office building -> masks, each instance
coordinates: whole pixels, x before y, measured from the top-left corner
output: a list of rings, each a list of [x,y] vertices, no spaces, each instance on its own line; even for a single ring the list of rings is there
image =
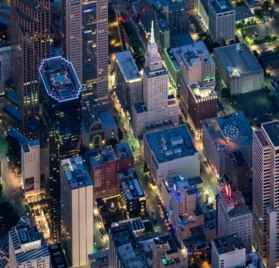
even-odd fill
[[[6,105],[3,111],[4,126],[8,129],[14,127],[27,136],[32,138],[39,123],[37,119],[39,112],[39,82],[38,69],[42,60],[49,57],[50,53],[50,2],[43,0],[32,0],[30,1],[21,0],[17,1],[11,1],[11,22],[10,26],[11,34],[11,46],[12,50],[11,55],[11,77],[6,86],[6,91],[13,90],[17,97],[16,106]]]
[[[244,245],[247,253],[252,252],[252,214],[250,208],[246,204],[242,194],[238,191],[232,191],[230,185],[225,185],[227,186],[223,187],[220,193],[216,198],[217,204],[217,213],[218,217],[217,224],[218,222],[217,235],[218,237],[222,237],[228,235],[236,234],[240,238]]]
[[[216,268],[229,267],[246,267],[246,250],[244,245],[240,239],[237,235],[238,234],[233,234],[231,235],[230,235],[215,239],[213,239],[211,243],[212,247],[211,251],[212,259],[212,267]]]
[[[60,221],[61,217],[60,212],[60,160],[70,158],[79,154],[81,137],[81,107],[80,100],[82,88],[74,69],[70,62],[60,57],[55,57],[43,60],[40,66],[39,71],[42,83],[41,100],[42,109],[41,126],[44,130],[41,134],[41,144],[43,148],[47,148],[49,151],[48,159],[49,163],[49,176],[50,211],[50,232],[52,235],[51,241],[56,242],[60,240]]]
[[[208,3],[209,30],[209,31],[213,41],[219,43],[225,41],[227,42],[236,40],[235,39],[235,11],[232,6],[230,2],[227,0],[209,0]]]
[[[25,194],[32,192],[32,193],[40,190],[41,188],[40,167],[40,141],[38,140],[33,140],[35,141],[30,141],[24,144],[21,144],[21,169],[23,188],[25,192]]]
[[[49,246],[48,249],[50,254],[50,258],[51,266],[53,268],[65,268],[69,267],[69,265],[62,247],[60,243],[58,244],[54,244]]]
[[[214,59],[216,63],[216,67],[220,76],[230,91],[230,95],[237,95],[251,92],[259,90],[263,88],[264,76],[264,72],[257,60],[246,44],[240,43],[214,49]]]
[[[90,254],[88,255],[89,263],[89,267],[92,268],[109,268],[109,251],[107,250],[103,250],[96,253]]]
[[[253,245],[260,255],[267,267],[274,267],[278,266],[279,260],[279,254],[277,249],[278,245],[278,218],[277,214],[278,208],[278,198],[277,191],[278,187],[277,176],[279,165],[278,157],[279,135],[278,136],[279,125],[279,121],[273,121],[262,124],[260,129],[254,132],[253,139],[253,221]]]
[[[185,125],[180,125],[158,131],[145,134],[143,138],[144,144],[144,159],[150,170],[152,176],[160,188],[162,181],[172,177],[181,175],[186,179],[196,177],[200,175],[200,162],[197,151],[193,144],[191,135]]]
[[[251,166],[249,166],[243,155],[241,151],[235,151],[228,154],[228,168],[229,176],[232,186],[234,190],[238,190],[244,194],[248,194],[252,192],[251,175]]]
[[[164,268],[165,267],[170,267],[172,266],[176,268],[187,268],[188,266],[188,254],[187,250],[183,244],[179,241],[176,235],[166,235],[153,239],[153,250],[152,267]]]
[[[6,46],[1,47],[1,43],[0,45],[0,74],[1,72],[0,81],[0,96],[1,100],[4,94],[6,80],[11,77],[11,46],[8,45]]]
[[[82,53],[82,41],[83,43],[82,34],[82,15],[83,17],[82,8],[82,0],[72,0],[74,1],[62,0],[62,26],[63,36],[62,43],[63,53],[63,57],[70,61],[73,65],[76,71],[78,77],[80,81],[83,81],[82,76],[83,69],[82,66],[83,62]]]
[[[146,198],[142,188],[138,179],[136,175],[135,170],[133,175],[133,177],[126,178],[124,182],[122,182],[121,187],[121,195],[122,199],[124,202],[129,218],[133,218],[142,215],[146,212]]]
[[[147,261],[140,247],[140,244],[134,234],[130,226],[130,222],[122,224],[118,225],[119,224],[113,224],[109,231],[109,267],[122,268],[138,267],[145,268],[150,267],[147,265]]]
[[[50,268],[50,256],[46,242],[43,236],[43,233],[39,232],[36,226],[30,226],[30,220],[26,217],[22,217],[20,222],[14,227],[9,231],[9,267],[18,268],[26,268],[30,267],[39,268]]]
[[[120,52],[115,53],[116,59],[115,75],[115,79],[116,93],[121,105],[121,107],[126,114],[127,110],[131,115],[132,111],[132,107],[134,103],[141,102],[143,98],[142,93],[142,76],[138,69],[132,54],[130,50],[125,50]]]
[[[131,150],[128,143],[124,142],[120,142],[115,145],[115,154],[117,161],[117,171],[119,171],[134,168],[134,158]]]
[[[186,118],[188,114],[188,85],[192,83],[197,83],[201,86],[208,86],[215,87],[215,64],[212,58],[203,41],[199,41],[189,45],[185,46],[181,48],[181,50],[177,51],[180,55],[180,108]]]
[[[89,169],[92,180],[93,178],[94,199],[102,198],[105,197],[116,194],[116,193],[120,193],[120,188],[121,182],[117,180],[117,168],[116,170],[117,164],[117,160],[115,154],[111,146],[107,146],[101,149],[100,153],[95,150],[88,152],[89,165]]]
[[[135,136],[141,136],[146,130],[146,128],[152,125],[160,124],[171,121],[174,124],[178,124],[178,104],[174,96],[168,98],[168,75],[162,63],[162,59],[158,51],[158,47],[154,39],[154,34],[153,23],[152,21],[151,39],[148,45],[148,51],[145,55],[145,65],[143,77],[143,102],[135,103],[133,107],[132,118],[132,123]]]
[[[206,86],[201,87],[198,83],[192,83],[188,85],[188,111],[189,119],[192,124],[192,128],[200,134],[202,127],[202,121],[206,119],[216,117],[218,108],[217,103],[217,95],[214,87]]]
[[[0,5],[0,36],[1,34],[0,41],[3,42],[10,42],[10,7],[3,7],[2,9]]]
[[[238,111],[232,114],[204,120],[202,124],[203,135],[202,138],[204,150],[213,169],[217,176],[224,176],[228,171],[228,153],[238,150],[241,151],[246,160],[250,166],[252,162],[252,130],[250,125],[247,119],[243,113]]]
[[[60,169],[61,181],[61,214],[62,242],[71,267],[78,267],[87,265],[88,261],[88,256],[93,250],[93,218],[92,214],[93,208],[93,185],[90,177],[82,157],[78,156],[73,158],[62,160]]]
[[[198,16],[203,23],[205,28],[208,30],[209,24],[209,18],[208,13],[209,15],[208,8],[208,0],[202,0],[198,1]]]

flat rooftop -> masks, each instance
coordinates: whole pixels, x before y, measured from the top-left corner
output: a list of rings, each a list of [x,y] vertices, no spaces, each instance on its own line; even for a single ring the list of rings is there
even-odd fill
[[[217,14],[226,12],[231,11],[233,11],[234,10],[230,2],[226,0],[212,0],[214,1],[210,1],[210,3],[214,9]]]
[[[116,62],[117,62],[122,73],[127,83],[131,83],[140,81],[142,80],[142,76],[139,71],[136,64],[132,54],[130,50],[123,50],[125,51],[117,52],[115,54],[116,58]]]
[[[43,60],[39,68],[39,73],[44,84],[46,90],[49,96],[58,101],[63,102],[78,98],[81,92],[82,87],[76,73],[72,63],[65,59],[59,56],[60,57],[55,57]]]
[[[90,268],[97,268],[101,267],[105,268],[109,268],[109,264],[108,266],[109,260],[109,251],[107,250],[103,250],[96,253],[93,253],[88,255],[90,266]]]
[[[204,61],[206,64],[209,63],[214,63],[213,59],[210,54],[203,41],[198,41],[188,45],[173,48],[167,49],[168,54],[167,55],[175,62],[176,62],[177,67],[179,66],[181,59],[182,59],[185,65],[189,68],[195,63],[201,61],[199,57],[203,54]]]
[[[245,248],[244,244],[242,242],[238,237],[237,234],[232,234],[234,235],[231,235],[215,239],[212,240],[212,244],[216,247],[217,250],[220,255],[223,254],[235,251],[241,249]]]
[[[116,152],[119,158],[132,157],[133,157],[133,155],[128,144],[129,143],[124,142],[120,142],[116,144],[115,147]]]
[[[113,128],[117,127],[117,123],[115,119],[109,110],[106,111],[100,112],[99,113],[99,117],[104,128],[106,129]]]
[[[53,268],[65,268],[69,267],[69,264],[68,264],[62,248],[61,244],[54,244],[50,246],[49,245],[48,249],[50,253],[51,263]]]
[[[203,123],[204,126],[207,130],[218,150],[223,151],[230,151],[239,149],[247,147],[252,145],[252,130],[250,125],[247,119],[243,113],[239,111],[228,115],[213,118],[204,120]]]
[[[230,160],[234,165],[239,167],[248,166],[248,164],[245,158],[244,157],[242,152],[237,150],[238,151],[236,151],[229,153],[229,158]]]
[[[102,148],[101,154],[94,157],[90,157],[90,162],[93,167],[96,167],[101,166],[106,162],[112,161],[116,160],[116,158],[112,147],[108,146]]]
[[[92,181],[90,177],[82,157],[80,156],[76,157],[67,159],[61,161],[61,165],[63,166],[63,169],[68,180],[69,186],[70,184],[71,189],[75,189],[85,187],[92,185]]]
[[[145,195],[141,186],[138,179],[137,178],[129,179],[131,178],[127,179],[123,182],[122,183],[122,188],[128,200],[131,200],[139,198],[146,196]]]
[[[202,86],[202,87],[196,82],[188,85],[190,91],[195,99],[196,102],[201,102],[214,99],[217,101],[217,95],[215,90],[213,86]]]
[[[128,223],[126,224],[122,224],[116,227],[112,227],[110,231],[111,233],[113,242],[115,246],[118,257],[120,260],[122,267],[126,268],[137,267],[143,268],[147,268],[147,265],[140,251],[138,243]]]
[[[250,75],[254,74],[263,73],[263,70],[255,57],[246,44],[242,43],[237,43],[239,44],[234,44],[217,48],[214,49],[214,56],[216,56],[222,65],[225,70],[226,68],[230,75],[231,76],[235,76],[237,77]]]
[[[254,14],[251,11],[249,7],[245,4],[245,5],[238,6],[234,8],[235,10],[235,21],[241,21],[245,19],[254,18]]]
[[[171,47],[175,47],[187,45],[193,44],[194,42],[190,34],[188,32],[186,33],[180,34],[172,36],[171,39]]]
[[[182,248],[182,247],[179,241],[175,235],[165,235],[154,239],[153,241],[155,245],[163,245],[168,244],[169,248],[170,249],[166,250],[166,254],[172,254],[177,252],[181,250]]]
[[[154,155],[159,163],[167,162],[176,159],[193,155],[197,153],[197,151],[193,143],[192,138],[189,131],[185,125],[180,125],[178,126],[170,127],[166,129],[144,134],[144,141],[148,144],[150,148],[154,153]]]
[[[279,121],[275,120],[277,121],[274,121],[262,124],[262,128],[268,138],[273,145],[275,147],[279,146]]]
[[[37,140],[33,140],[23,144],[21,144],[22,148],[25,153],[30,151],[30,147],[40,146],[40,141],[38,138]]]

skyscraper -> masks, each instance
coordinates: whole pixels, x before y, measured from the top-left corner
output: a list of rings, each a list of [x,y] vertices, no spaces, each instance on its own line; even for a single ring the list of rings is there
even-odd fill
[[[42,0],[20,0],[16,1],[11,1],[11,43],[12,53],[11,57],[12,75],[6,90],[14,90],[16,94],[16,100],[13,105],[4,107],[4,125],[8,128],[12,126],[17,128],[27,136],[32,136],[31,132],[35,130],[38,124],[36,117],[39,112],[39,95],[38,68],[42,59],[49,57],[50,51],[50,1]]]
[[[253,244],[256,249],[264,260],[264,264],[268,267],[277,267],[279,262],[279,255],[278,246],[279,237],[278,228],[279,222],[277,214],[279,207],[279,195],[278,191],[279,183],[278,179],[279,169],[279,121],[273,121],[262,124],[260,129],[254,132],[253,139],[253,221]]]
[[[42,146],[49,147],[50,174],[49,183],[50,205],[50,229],[52,241],[55,242],[60,240],[60,225],[61,220],[60,211],[60,160],[76,156],[79,152],[80,148],[81,132],[81,106],[80,102],[81,92],[81,85],[71,63],[61,57],[54,57],[42,61],[39,70],[42,82],[42,92],[41,101],[42,105],[41,128],[42,129],[41,138]]]
[[[92,213],[93,209],[93,187],[91,179],[83,161],[82,157],[78,156],[78,157],[69,158],[61,161],[60,171],[61,179],[61,199],[62,241],[71,267],[78,267],[86,265],[88,261],[88,256],[93,250],[93,217]]]
[[[133,121],[133,128],[136,136],[142,135],[148,126],[153,125],[166,123],[170,122],[174,124],[178,124],[178,104],[174,97],[174,96],[169,98],[168,93],[168,75],[162,63],[162,59],[158,51],[158,47],[154,38],[154,32],[153,23],[152,21],[151,35],[151,39],[148,45],[148,51],[145,55],[145,66],[143,76],[143,102],[135,103],[133,107],[132,117]]]

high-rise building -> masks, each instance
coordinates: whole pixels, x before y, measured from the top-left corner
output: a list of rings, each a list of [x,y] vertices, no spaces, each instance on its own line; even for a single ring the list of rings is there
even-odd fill
[[[260,129],[254,132],[253,139],[253,208],[253,245],[264,260],[264,264],[268,267],[277,267],[279,262],[278,241],[279,234],[278,231],[278,224],[279,224],[277,212],[279,208],[278,185],[279,157],[279,137],[278,133],[279,129],[279,121],[273,121],[262,124]]]
[[[1,74],[0,79],[0,97],[2,100],[5,88],[5,83],[8,78],[10,78],[11,74],[11,46],[8,45],[6,46],[1,47],[1,43],[0,46],[0,70]]]
[[[238,234],[233,234],[231,235],[230,235],[215,239],[211,241],[212,249],[211,248],[212,262],[212,267],[216,268],[231,267],[245,267],[246,265],[246,250],[244,245],[241,240],[237,235]]]
[[[122,108],[124,112],[132,113],[132,107],[134,103],[141,102],[143,97],[142,94],[142,76],[138,69],[132,54],[130,50],[126,50],[115,53],[116,59],[115,76],[116,92]]]
[[[227,0],[209,0],[208,3],[209,30],[210,33],[213,41],[219,43],[219,42],[228,41],[234,41],[235,39],[235,11],[232,6],[230,2]]]
[[[202,138],[204,150],[213,168],[213,171],[220,176],[224,176],[228,171],[228,153],[238,150],[241,151],[246,160],[250,166],[252,162],[252,130],[250,125],[247,119],[243,113],[238,111],[232,114],[209,119],[207,119],[202,122],[202,126],[203,134]]]
[[[26,268],[30,267],[39,268],[50,268],[50,256],[46,242],[44,238],[43,233],[39,232],[36,226],[30,226],[30,220],[26,217],[22,217],[20,222],[14,227],[9,231],[9,267],[18,268]]]
[[[81,132],[81,105],[80,101],[81,93],[81,85],[72,64],[61,57],[54,57],[42,61],[39,70],[42,82],[41,101],[42,108],[41,127],[44,131],[41,132],[41,142],[42,146],[48,148],[49,152],[49,170],[50,176],[49,181],[50,207],[50,230],[52,242],[56,242],[60,240],[60,223],[61,219],[60,212],[60,160],[76,156],[80,152]]]
[[[33,140],[35,141],[30,141],[21,145],[21,170],[23,186],[25,193],[30,192],[34,192],[39,191],[41,187],[40,168],[40,141],[38,140]]]
[[[185,125],[181,125],[177,126],[171,127],[162,130],[149,133],[146,133],[143,138],[144,144],[144,159],[150,170],[152,176],[159,186],[161,188],[162,181],[180,175],[187,179],[196,177],[200,175],[200,162],[198,153],[193,143],[191,135]]]
[[[12,50],[11,59],[12,72],[10,80],[6,87],[7,91],[12,90],[16,93],[17,98],[14,106],[4,107],[4,124],[6,128],[13,126],[29,137],[33,137],[32,133],[36,128],[39,123],[37,119],[39,112],[39,82],[38,69],[42,60],[49,57],[50,53],[50,1],[40,0],[20,0],[18,1],[11,1],[11,46]]]
[[[61,181],[61,214],[62,242],[71,267],[78,267],[87,265],[88,261],[88,255],[92,253],[93,249],[93,217],[92,213],[93,209],[93,184],[88,172],[83,161],[82,157],[78,156],[73,158],[62,160],[60,169]]]
[[[198,83],[192,83],[188,85],[188,111],[189,119],[192,123],[192,127],[194,131],[200,132],[202,128],[202,121],[206,119],[216,117],[218,108],[217,101],[217,95],[214,87],[206,86],[201,87]]]
[[[235,151],[228,154],[228,168],[229,176],[233,189],[241,191],[244,194],[251,194],[252,190],[251,179],[251,166],[249,166],[243,155],[241,151]]]
[[[62,11],[63,17],[62,15],[63,46],[63,55],[67,60],[71,61],[76,71],[78,77],[81,82],[83,81],[82,78],[83,70],[82,65],[83,61],[82,54],[83,53],[82,49],[82,41],[83,43],[82,36],[82,0],[72,0],[70,1],[66,0],[62,0]]]
[[[154,39],[154,34],[153,23],[152,21],[151,39],[148,45],[148,51],[145,55],[145,65],[143,77],[143,102],[135,103],[133,107],[132,118],[132,123],[135,135],[140,137],[145,132],[147,127],[158,124],[162,124],[170,121],[174,124],[178,124],[178,104],[174,97],[168,98],[168,75],[162,63],[162,59],[158,51],[158,47]]]
[[[228,235],[237,234],[243,243],[246,249],[247,254],[248,253],[252,252],[252,214],[250,208],[246,204],[242,194],[238,191],[232,191],[229,185],[226,185],[221,191],[217,198],[217,213],[218,217],[217,224],[218,222],[217,235],[218,237],[222,237]]]
[[[124,142],[120,142],[115,145],[115,155],[117,159],[117,172],[123,170],[134,168],[134,158],[131,150],[128,143]]]

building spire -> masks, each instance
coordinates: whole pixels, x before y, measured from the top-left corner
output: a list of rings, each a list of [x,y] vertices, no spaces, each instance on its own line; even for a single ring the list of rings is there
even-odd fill
[[[153,21],[151,21],[151,38],[150,43],[153,44],[155,43],[154,34]]]

